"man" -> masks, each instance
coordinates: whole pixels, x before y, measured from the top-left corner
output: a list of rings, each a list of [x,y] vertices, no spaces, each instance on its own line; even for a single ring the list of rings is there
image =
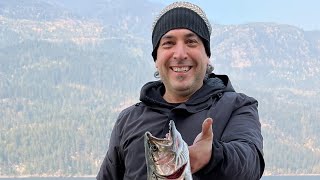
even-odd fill
[[[118,180],[122,179],[131,180],[137,179],[142,180],[146,179],[147,172],[144,149],[144,135],[147,130],[157,137],[165,137],[170,119],[174,121],[178,130],[189,147],[190,162],[194,180],[253,180],[260,179],[264,171],[263,146],[263,141],[257,109],[258,104],[256,100],[243,94],[236,93],[226,75],[216,75],[212,73],[212,67],[209,60],[210,56],[210,42],[211,26],[203,11],[196,5],[185,2],[178,2],[170,5],[163,10],[155,21],[152,36],[153,50],[152,54],[160,81],[150,82],[143,86],[140,95],[140,102],[122,111],[119,116],[112,131],[109,148],[96,179]]]

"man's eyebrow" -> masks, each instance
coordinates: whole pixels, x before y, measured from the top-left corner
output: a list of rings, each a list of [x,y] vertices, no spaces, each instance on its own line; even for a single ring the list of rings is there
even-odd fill
[[[163,35],[161,39],[169,39],[174,37],[175,36],[168,34],[170,35]]]

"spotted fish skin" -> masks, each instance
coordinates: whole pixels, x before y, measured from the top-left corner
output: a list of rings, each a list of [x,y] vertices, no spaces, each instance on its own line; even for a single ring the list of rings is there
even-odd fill
[[[177,129],[176,129],[174,121],[170,119],[169,128],[169,132],[165,138],[158,138],[153,136],[150,132],[146,132],[144,138],[145,153],[147,169],[147,180],[166,180],[170,179],[177,180],[192,180],[192,176],[190,167],[189,152],[187,143],[183,140],[181,135]]]

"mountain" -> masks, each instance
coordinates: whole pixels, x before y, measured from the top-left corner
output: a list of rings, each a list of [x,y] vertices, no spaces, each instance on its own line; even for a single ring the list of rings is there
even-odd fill
[[[90,1],[80,0],[2,0],[0,6],[0,176],[72,176],[95,175],[106,152],[110,133],[117,116],[122,109],[137,102],[141,85],[153,79],[154,63],[151,54],[151,26],[154,15],[164,6],[144,0],[126,1],[94,0]],[[252,23],[239,25],[224,25],[214,24],[211,39],[212,62],[215,68],[215,73],[229,75],[235,89],[254,97],[259,101],[259,109],[264,139],[264,150],[266,162],[266,175],[285,174],[320,174],[320,167],[318,161],[320,157],[320,120],[320,76],[320,31],[306,31],[289,25],[270,23]]]
[[[6,17],[16,19],[24,19],[42,21],[49,21],[55,19],[61,18],[65,18],[71,16],[72,18],[72,14],[71,13],[56,4],[55,1],[37,0],[31,0],[33,1],[25,0],[13,0],[11,1],[5,0],[0,2],[0,14]]]

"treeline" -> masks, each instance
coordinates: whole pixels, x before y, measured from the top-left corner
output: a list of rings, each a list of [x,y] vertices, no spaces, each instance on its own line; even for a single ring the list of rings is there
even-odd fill
[[[1,87],[0,94],[0,127],[1,131],[0,152],[0,174],[9,176],[30,175],[60,175],[64,176],[96,174],[102,160],[106,152],[111,129],[124,102],[128,105],[138,102],[139,90],[147,78],[152,78],[152,69],[149,62],[138,62],[145,58],[145,54],[131,55],[131,46],[126,46],[125,40],[117,40],[117,43],[110,41],[104,42],[96,49],[85,46],[78,46],[71,43],[51,43],[43,41],[35,41],[27,40],[22,43],[12,46],[5,51],[0,52],[1,64],[0,68],[1,76],[0,83]],[[137,69],[141,69],[146,77],[136,73]]]
[[[313,104],[317,106],[309,106],[313,103],[305,103],[308,102],[312,102],[313,100],[305,97],[305,101],[294,97],[296,96],[280,97],[290,94],[288,91],[278,94],[265,92],[260,94],[256,94],[256,97],[259,101],[260,118],[262,122],[262,131],[264,139],[264,152],[266,163],[266,174],[272,175],[283,174],[319,174],[320,170],[319,162],[320,156],[320,148],[319,131],[320,127],[319,122],[320,112],[319,103]],[[281,90],[272,89],[274,91],[281,92]],[[319,95],[313,98],[319,99]]]

